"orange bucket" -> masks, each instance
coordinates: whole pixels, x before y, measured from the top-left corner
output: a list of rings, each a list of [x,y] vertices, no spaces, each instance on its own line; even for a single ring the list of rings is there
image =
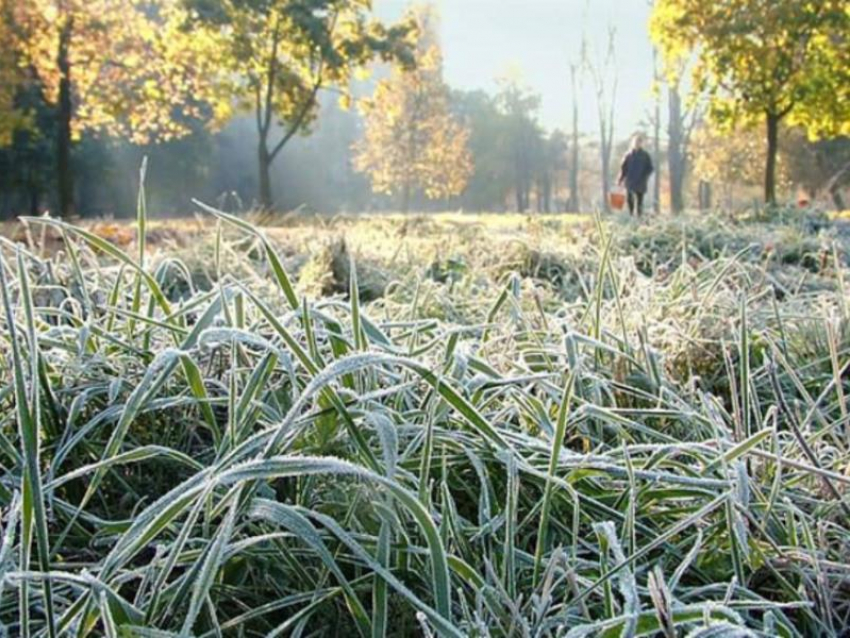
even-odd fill
[[[611,208],[618,211],[623,209],[626,202],[626,198],[625,194],[621,191],[613,191],[609,193],[609,201]]]

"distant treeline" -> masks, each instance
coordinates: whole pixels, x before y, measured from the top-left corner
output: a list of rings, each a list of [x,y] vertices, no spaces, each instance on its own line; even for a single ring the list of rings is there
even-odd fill
[[[139,167],[144,156],[149,157],[148,197],[152,214],[166,216],[190,214],[192,198],[200,198],[234,211],[250,209],[257,204],[258,182],[253,122],[247,117],[236,118],[219,133],[200,127],[190,136],[160,144],[135,145],[121,139],[88,134],[74,148],[77,215],[126,217],[134,214]],[[573,157],[568,136],[561,131],[547,132],[536,121],[533,110],[512,119],[497,108],[497,97],[481,92],[451,91],[452,111],[470,128],[469,147],[474,168],[462,195],[432,201],[420,196],[410,205],[417,210],[460,209],[473,211],[537,210],[554,212],[588,210],[599,205],[600,183],[597,142],[584,136],[579,139],[577,204],[570,203],[570,181]],[[293,139],[271,171],[279,209],[292,210],[300,206],[326,213],[400,209],[399,198],[373,193],[368,177],[353,168],[354,145],[363,135],[363,118],[356,109],[344,110],[332,99],[325,99],[312,134]],[[697,206],[700,180],[714,185],[714,204],[725,206],[743,205],[757,199],[762,177],[763,153],[758,132],[730,136],[713,134],[707,126],[695,132],[685,192],[688,205]],[[50,119],[46,112],[39,133],[17,132],[11,145],[0,149],[0,213],[3,219],[57,210]],[[793,198],[797,187],[810,194],[850,161],[850,141],[847,137],[813,144],[796,130],[783,131],[779,173],[782,190]],[[656,162],[660,167],[663,204],[668,207],[667,145]],[[846,174],[829,185],[835,207],[845,208],[841,190],[850,180]],[[627,140],[620,140],[614,158],[624,151]]]
[[[182,215],[191,211],[190,199],[194,197],[217,203],[231,210],[247,209],[258,205],[258,180],[254,123],[247,116],[236,117],[218,133],[201,126],[184,138],[139,146],[117,137],[87,133],[73,148],[76,212],[80,216],[129,216],[134,214],[138,170],[143,157],[149,157],[148,198],[153,215]],[[410,206],[418,210],[457,209],[481,211],[524,210],[565,211],[569,196],[569,160],[567,136],[561,131],[547,132],[537,121],[537,98],[512,83],[506,83],[500,93],[450,91],[450,111],[469,131],[468,146],[474,168],[460,195],[431,200],[416,192]],[[304,206],[324,213],[399,209],[399,197],[373,193],[368,177],[354,169],[355,145],[363,136],[363,117],[357,108],[341,109],[334,96],[325,96],[310,135],[298,135],[287,146],[271,170],[276,206],[284,211]],[[38,131],[17,131],[10,145],[0,149],[0,209],[4,218],[56,210],[54,143],[51,114],[48,109],[38,104],[40,114]],[[589,196],[597,194],[598,169],[593,142],[583,144],[586,168],[580,171],[580,185],[588,197],[579,206],[588,207],[595,203]],[[506,101],[513,103],[508,110],[499,105]]]
[[[37,214],[125,217],[133,213],[141,158],[150,157],[150,211],[162,215],[187,214],[194,196],[234,211],[256,207],[286,210],[304,207],[323,212],[387,210],[577,211],[606,207],[620,159],[633,132],[618,129],[616,28],[601,51],[582,40],[576,60],[564,62],[574,93],[569,131],[547,130],[538,122],[540,99],[517,78],[501,79],[493,93],[453,90],[443,79],[437,14],[430,5],[413,5],[398,23],[384,24],[360,0],[149,0],[133,4],[122,0],[0,0],[0,218]],[[654,103],[643,125],[657,167],[649,196],[655,210],[768,203],[819,197],[843,209],[842,190],[850,181],[850,42],[850,15],[839,0],[804,3],[776,0],[771,14],[753,24],[761,4],[747,0],[737,9],[697,0],[659,0],[655,5],[649,35],[665,63],[656,69]],[[594,110],[599,128],[592,136],[578,131],[579,110]],[[579,87],[590,83],[596,104],[579,104]],[[749,37],[756,25],[763,36]]]

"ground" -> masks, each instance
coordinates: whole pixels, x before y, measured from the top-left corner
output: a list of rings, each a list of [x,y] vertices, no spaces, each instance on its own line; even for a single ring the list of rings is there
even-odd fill
[[[24,242],[18,254],[4,241],[4,303],[11,313],[0,352],[2,390],[0,505],[32,526],[34,554],[23,552],[20,533],[0,546],[7,590],[0,603],[0,620],[15,633],[22,603],[40,630],[54,617],[59,629],[147,636],[139,627],[209,636],[302,632],[320,635],[581,636],[838,635],[850,615],[846,565],[850,556],[850,509],[843,500],[850,480],[848,234],[840,217],[790,209],[771,216],[691,215],[634,221],[620,217],[462,214],[354,217],[203,216],[178,222],[145,220],[146,250],[140,252],[135,224],[35,222],[3,232]],[[21,471],[29,477],[35,494],[22,503],[12,492]],[[50,589],[37,573],[51,571]]]

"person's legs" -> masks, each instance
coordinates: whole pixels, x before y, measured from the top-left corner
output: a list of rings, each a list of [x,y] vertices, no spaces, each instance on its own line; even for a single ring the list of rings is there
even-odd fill
[[[627,190],[627,197],[628,207],[630,215],[634,215],[635,211],[635,193],[631,190]]]
[[[640,218],[643,214],[643,206],[644,198],[645,194],[640,192],[636,193],[637,205],[637,214]]]

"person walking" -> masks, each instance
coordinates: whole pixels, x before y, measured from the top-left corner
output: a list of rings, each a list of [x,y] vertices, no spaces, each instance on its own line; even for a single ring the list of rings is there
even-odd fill
[[[625,185],[627,192],[627,198],[630,215],[642,216],[644,198],[647,191],[649,178],[654,170],[652,159],[648,152],[643,147],[644,138],[642,134],[638,133],[632,139],[630,150],[625,155],[622,161],[618,183],[621,186]]]

